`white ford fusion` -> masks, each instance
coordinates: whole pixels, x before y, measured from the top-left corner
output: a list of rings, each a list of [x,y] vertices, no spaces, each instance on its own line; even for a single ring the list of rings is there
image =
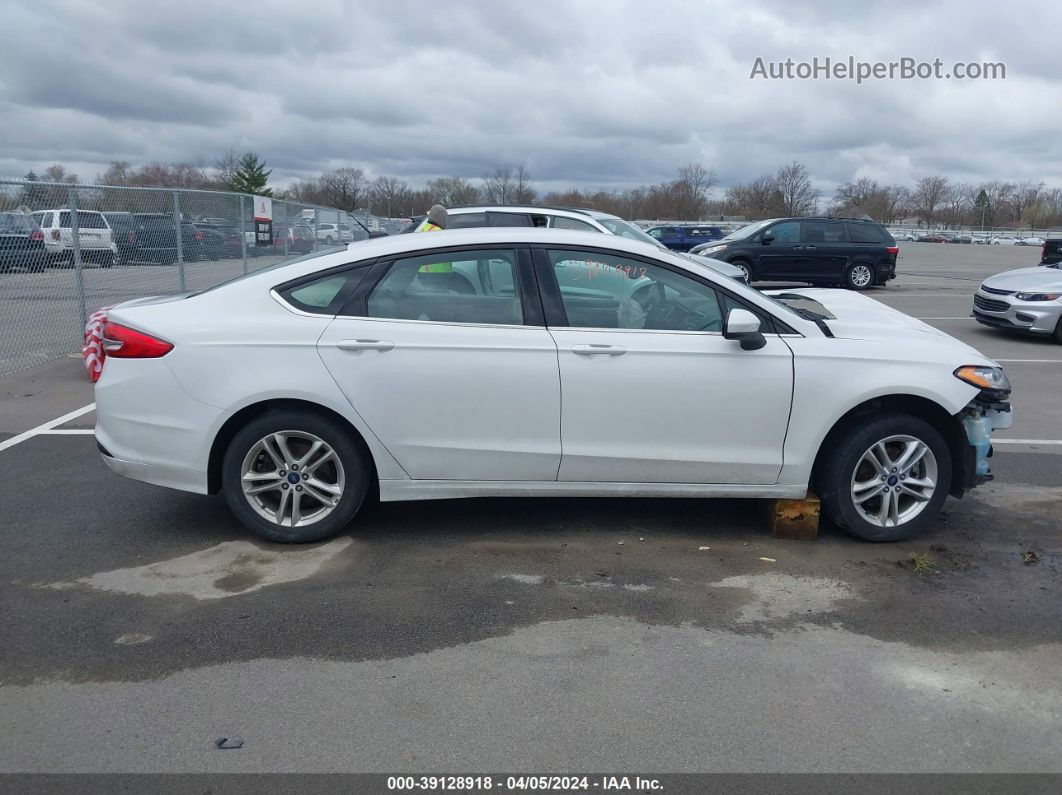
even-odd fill
[[[112,470],[142,481],[202,494],[223,493],[235,515],[260,536],[276,541],[303,542],[323,539],[346,528],[374,487],[383,501],[490,496],[634,496],[803,498],[812,487],[835,522],[860,538],[885,541],[907,537],[931,524],[948,494],[958,496],[987,478],[991,430],[1010,426],[1009,383],[998,365],[952,337],[857,293],[813,289],[765,295],[697,263],[639,241],[557,229],[501,228],[454,230],[371,240],[259,271],[202,293],[131,301],[110,309],[104,333],[106,360],[96,391],[98,447]]]

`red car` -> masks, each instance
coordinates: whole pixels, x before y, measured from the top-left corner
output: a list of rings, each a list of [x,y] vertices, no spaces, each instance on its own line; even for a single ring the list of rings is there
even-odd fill
[[[288,226],[280,225],[274,225],[273,234],[273,246],[275,254],[292,253],[309,253],[313,251],[316,241],[313,230],[309,226],[301,225]]]

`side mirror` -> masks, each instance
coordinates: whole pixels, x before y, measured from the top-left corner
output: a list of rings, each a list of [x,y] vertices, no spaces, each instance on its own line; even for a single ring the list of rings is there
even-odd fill
[[[739,341],[742,350],[758,350],[766,345],[766,339],[760,331],[760,321],[758,317],[748,310],[736,308],[729,311],[727,316],[723,333],[725,339]]]
[[[766,232],[761,238],[761,245],[769,245],[774,240],[774,236],[771,232]]]

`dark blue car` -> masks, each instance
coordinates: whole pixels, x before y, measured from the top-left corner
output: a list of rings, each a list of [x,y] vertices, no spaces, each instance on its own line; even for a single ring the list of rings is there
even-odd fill
[[[700,225],[692,226],[677,226],[659,226],[648,229],[647,233],[658,240],[669,249],[686,252],[694,246],[723,238],[723,233],[719,226]]]

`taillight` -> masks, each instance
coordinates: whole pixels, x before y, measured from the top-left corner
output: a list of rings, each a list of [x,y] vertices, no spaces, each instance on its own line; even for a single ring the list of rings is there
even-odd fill
[[[157,358],[165,355],[174,347],[171,343],[153,336],[140,332],[110,321],[106,321],[103,328],[102,337],[103,348],[107,357],[124,358]]]
[[[44,237],[43,233],[40,229],[36,229],[31,232],[30,239],[32,241],[43,241]]]
[[[195,239],[198,241],[202,241],[204,236],[202,231],[197,230],[195,233]]]
[[[127,240],[129,245],[135,245],[137,240],[135,231],[129,231],[127,234]]]
[[[898,246],[887,246],[886,249],[887,253],[891,255],[897,255],[899,250]]]
[[[60,241],[61,237],[60,230],[56,229],[52,229],[51,236],[54,241]]]
[[[1046,241],[1042,244],[1041,251],[1041,260],[1046,259],[1047,255],[1048,246]]]

